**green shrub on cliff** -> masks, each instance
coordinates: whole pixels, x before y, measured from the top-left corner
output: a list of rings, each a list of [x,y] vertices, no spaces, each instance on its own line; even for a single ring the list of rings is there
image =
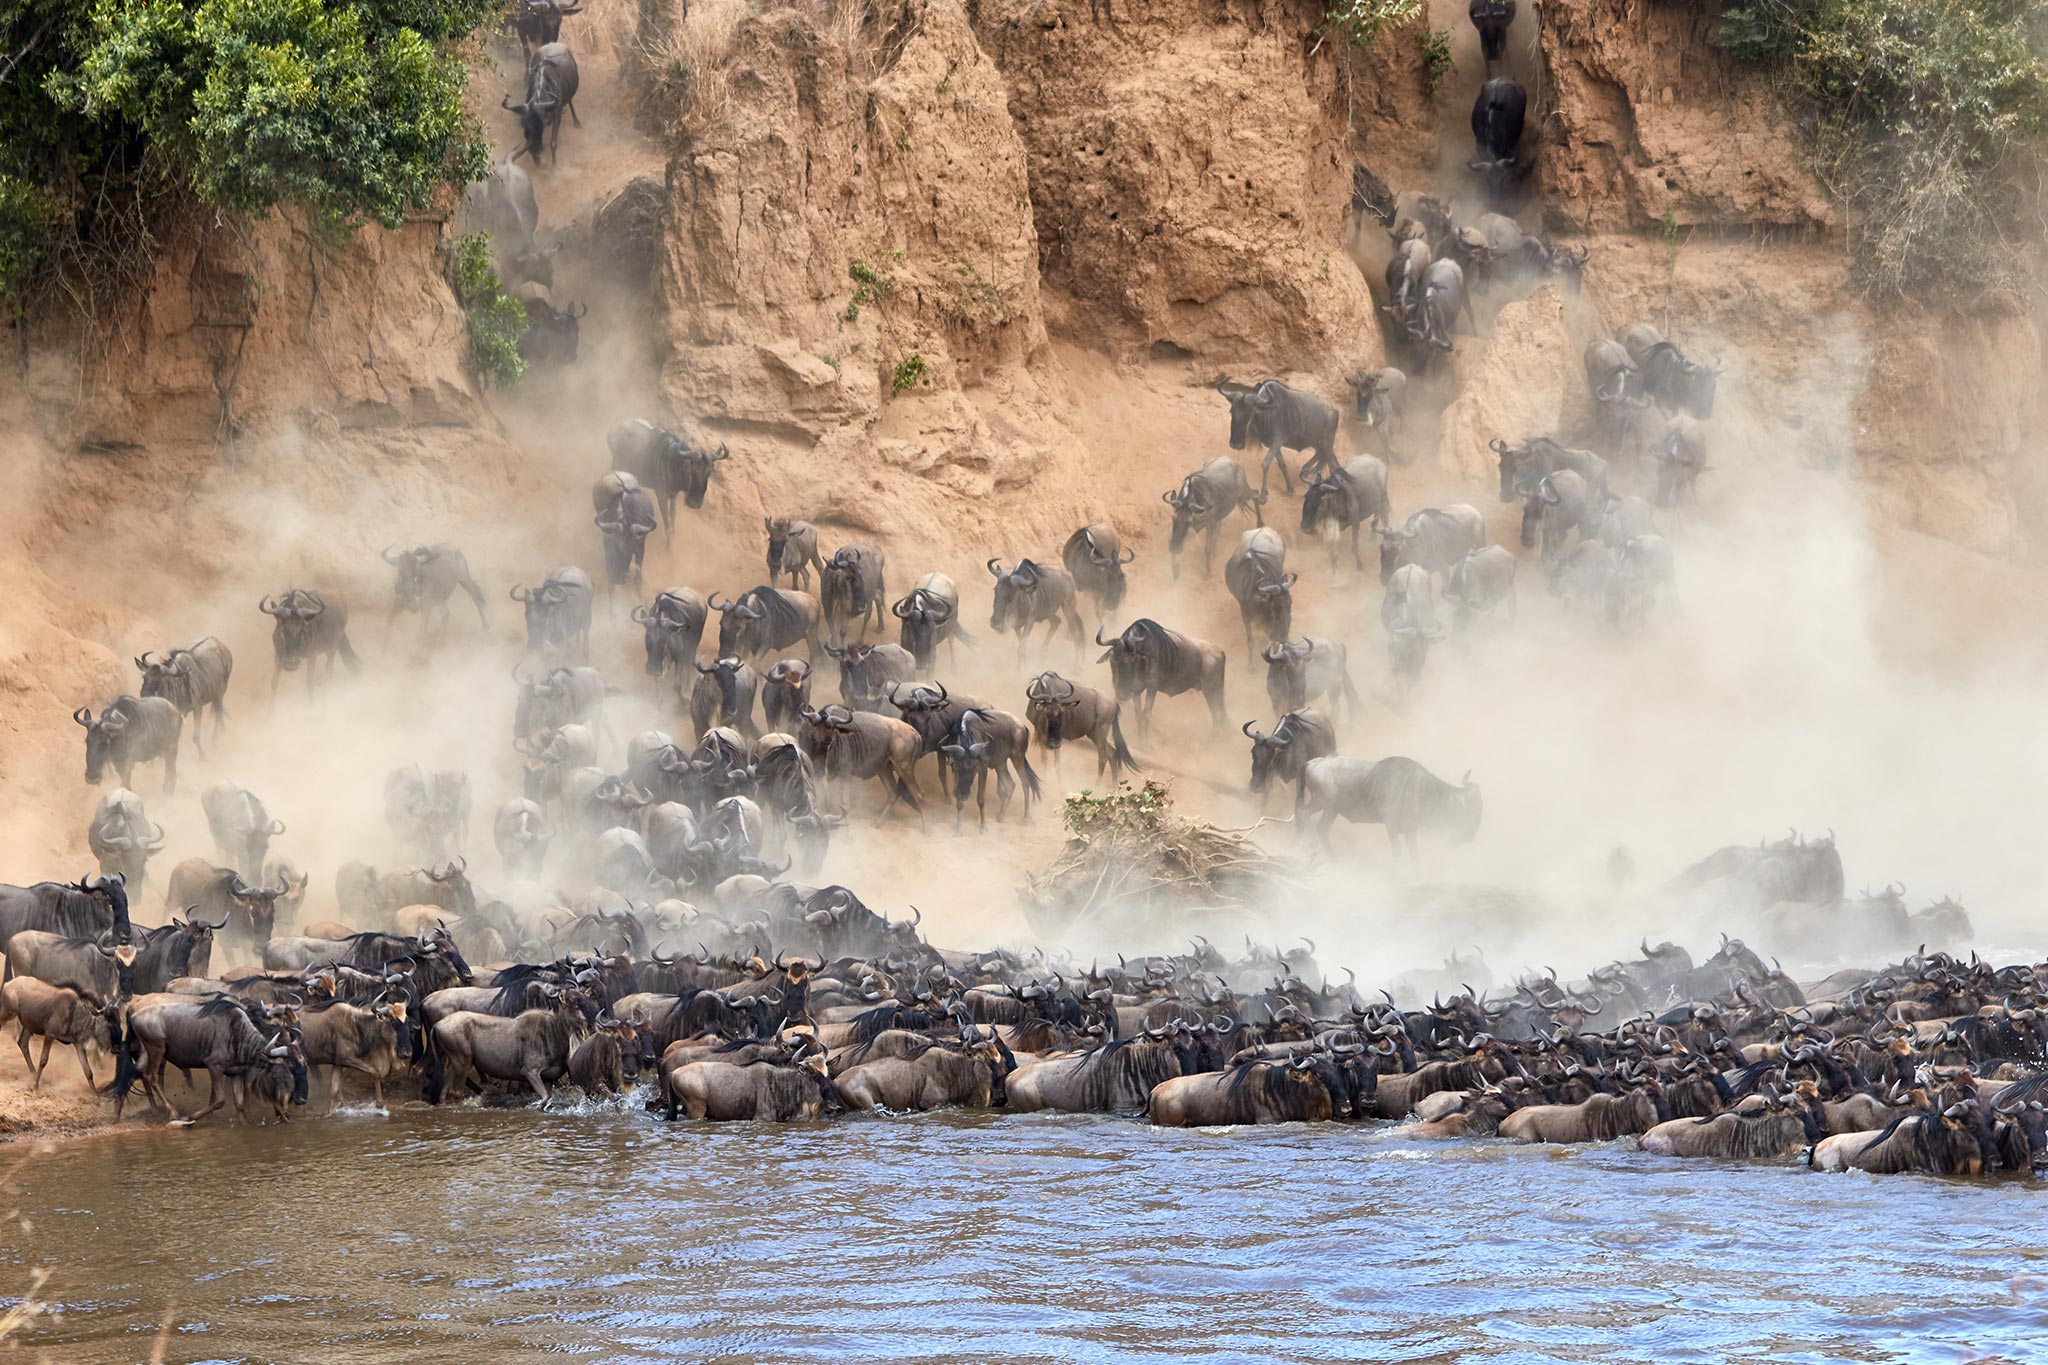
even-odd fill
[[[0,8],[0,276],[0,292],[15,294],[55,284],[89,287],[110,269],[131,268],[148,245],[150,224],[181,203],[258,215],[276,206],[304,206],[332,230],[345,233],[370,220],[393,227],[427,206],[442,186],[474,179],[488,170],[488,145],[462,105],[467,70],[452,46],[500,9],[494,0],[23,0]]]
[[[472,367],[484,382],[502,387],[516,382],[524,373],[525,363],[517,344],[525,329],[526,314],[523,302],[507,295],[491,262],[489,236],[479,233],[457,238],[451,247],[449,281],[466,314]]]
[[[1816,113],[1815,156],[1822,176],[1852,209],[1858,280],[1877,297],[2002,283],[2016,270],[2018,223],[2040,212],[2039,187],[2011,173],[2026,161],[2038,165],[2040,137],[2048,126],[2048,64],[2043,57],[2048,11],[2045,0],[1746,0],[1722,5],[1714,41],[1745,59],[1783,63]]]

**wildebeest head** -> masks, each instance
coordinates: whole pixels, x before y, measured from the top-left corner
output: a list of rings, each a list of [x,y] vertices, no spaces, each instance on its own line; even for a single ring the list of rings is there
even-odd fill
[[[1499,502],[1510,503],[1523,495],[1521,471],[1530,453],[1527,443],[1511,448],[1503,438],[1496,437],[1489,441],[1489,447],[1497,456],[1499,472]]]
[[[1445,632],[1435,622],[1417,623],[1405,613],[1388,628],[1388,646],[1391,665],[1397,677],[1412,683],[1421,676],[1430,646],[1441,640]]]
[[[1590,255],[1590,248],[1581,246],[1575,253],[1572,249],[1545,246],[1542,250],[1546,264],[1551,271],[1562,276],[1568,293],[1576,294],[1581,287],[1583,272]]]
[[[431,868],[419,869],[422,875],[435,884],[447,898],[438,902],[458,916],[473,917],[477,912],[477,904],[473,887],[466,875],[466,860],[458,857],[438,871]],[[460,968],[466,979],[468,970],[464,963]],[[451,938],[448,944],[452,950],[453,943]],[[459,953],[454,957],[459,963]]]
[[[185,707],[191,691],[189,684],[189,652],[175,649],[168,657],[160,657],[149,651],[133,660],[141,674],[139,695],[144,698],[163,697]]]
[[[254,940],[258,947],[272,940],[277,912],[277,900],[290,889],[284,883],[274,887],[250,887],[245,884],[239,874],[231,872],[227,888],[234,905],[248,915]]]
[[[569,618],[572,595],[584,585],[561,576],[564,571],[557,571],[536,588],[528,590],[522,584],[515,584],[509,591],[509,597],[523,605],[529,649],[537,653],[569,634],[573,627]]]
[[[1313,644],[1306,639],[1298,645],[1281,638],[1269,644],[1262,656],[1268,666],[1267,686],[1269,695],[1283,712],[1297,710],[1307,703],[1307,666],[1313,652]]]
[[[701,675],[715,680],[720,698],[720,715],[727,717],[737,716],[740,709],[739,690],[740,676],[745,667],[741,659],[735,656],[725,656],[718,659],[710,666],[695,664],[696,670]]]
[[[1254,729],[1253,722],[1247,721],[1242,728],[1244,734],[1252,741],[1251,770],[1249,789],[1253,794],[1262,794],[1266,790],[1280,752],[1292,744],[1293,736],[1279,732],[1269,735]]]
[[[710,609],[721,613],[718,650],[721,658],[738,655],[741,651],[741,642],[752,633],[749,629],[750,624],[764,619],[765,611],[751,601],[752,593],[747,593],[736,599],[729,598],[722,602],[714,596],[709,602]]]
[[[1404,557],[1416,538],[1414,529],[1386,527],[1379,531],[1379,555],[1380,561],[1379,580],[1383,586],[1390,581],[1395,571],[1406,562]]]
[[[559,111],[554,103],[533,99],[516,106],[510,104],[508,98],[501,98],[501,107],[513,114],[519,125],[524,145],[513,152],[510,160],[515,162],[523,154],[538,164],[543,148],[548,116]]]
[[[1040,568],[1028,559],[1020,560],[1013,569],[1005,570],[997,559],[991,558],[985,564],[995,580],[991,630],[1001,631],[1014,612],[1016,629],[1024,630],[1031,625],[1029,605],[1025,599],[1038,588],[1041,578]]]
[[[857,548],[851,545],[840,547],[822,567],[821,580],[823,591],[838,594],[851,610],[866,602],[869,588],[865,581],[861,554]]]
[[[919,587],[892,605],[892,611],[902,622],[902,643],[921,662],[930,660],[936,645],[939,631],[953,620],[956,609],[955,604]]]
[[[96,786],[100,781],[115,744],[125,738],[130,719],[126,712],[109,706],[96,719],[87,708],[82,707],[73,713],[73,720],[86,729],[86,782]]]
[[[1520,530],[1520,543],[1525,549],[1537,544],[1537,533],[1547,510],[1560,504],[1561,498],[1549,476],[1544,476],[1533,485],[1525,489]]]
[[[1099,661],[1109,663],[1117,697],[1121,702],[1138,696],[1157,665],[1159,640],[1154,636],[1158,628],[1149,620],[1134,623],[1115,639],[1104,641],[1099,625],[1095,637],[1095,643],[1106,648]]]
[[[809,662],[799,659],[783,659],[771,666],[766,676],[768,683],[789,689],[801,697],[808,697],[813,667]]]
[[[316,639],[320,619],[328,608],[324,598],[317,592],[292,588],[274,599],[267,596],[260,601],[259,609],[274,617],[273,640],[277,665],[285,671],[295,671],[309,655]]]
[[[1657,469],[1656,504],[1661,507],[1670,507],[1682,499],[1695,495],[1697,477],[1706,468],[1702,452],[1687,438],[1686,428],[1682,422],[1674,422],[1651,448]]]
[[[560,41],[561,19],[583,13],[580,0],[565,4],[558,0],[523,0],[517,26],[521,37],[529,46],[537,47]]]
[[[1026,695],[1031,711],[1040,720],[1046,747],[1056,749],[1064,743],[1070,711],[1080,705],[1074,684],[1056,672],[1046,671],[1027,684]]]
[[[636,502],[645,497],[634,489],[621,492],[607,511],[597,516],[594,523],[603,535],[608,580],[616,584],[624,582],[630,573],[632,563],[643,551],[644,543],[653,528],[651,522],[643,522],[634,515]]]
[[[410,547],[388,546],[382,552],[382,556],[396,571],[394,602],[398,610],[415,612],[430,604],[426,600],[426,574],[436,555],[432,547],[417,545]]]
[[[1379,371],[1367,372],[1362,367],[1355,369],[1353,376],[1347,377],[1346,382],[1353,390],[1355,395],[1355,415],[1362,419],[1369,415],[1370,406],[1380,387],[1381,375]]]
[[[715,450],[693,448],[679,438],[671,436],[669,450],[671,458],[679,461],[680,487],[686,507],[693,509],[702,508],[714,464],[730,459],[729,447],[722,442]]]

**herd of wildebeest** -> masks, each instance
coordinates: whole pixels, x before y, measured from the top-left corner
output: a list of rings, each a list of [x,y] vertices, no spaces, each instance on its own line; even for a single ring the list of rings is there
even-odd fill
[[[40,1083],[53,1046],[70,1046],[118,1118],[139,1087],[151,1109],[190,1122],[222,1108],[284,1120],[325,1068],[331,1111],[350,1072],[373,1098],[550,1097],[565,1080],[593,1098],[639,1092],[667,1118],[793,1120],[852,1110],[958,1106],[1144,1114],[1161,1125],[1398,1121],[1412,1137],[1585,1143],[1634,1136],[1648,1152],[1731,1158],[1806,1156],[1816,1168],[1968,1174],[2029,1170],[2045,1157],[2042,1002],[2048,970],[1927,951],[1970,934],[1953,899],[1910,912],[1901,887],[1848,897],[1832,833],[1720,849],[1667,883],[1656,900],[1684,922],[1735,922],[1804,959],[1890,962],[1803,982],[1727,935],[1704,961],[1669,942],[1567,981],[1550,969],[1497,981],[1477,950],[1373,993],[1324,969],[1311,942],[1088,961],[1042,950],[949,951],[844,885],[808,883],[859,800],[880,820],[923,821],[933,787],[985,830],[991,776],[1000,819],[1041,794],[1032,759],[1085,739],[1112,779],[1142,768],[1123,730],[1127,703],[1142,752],[1157,699],[1194,694],[1228,734],[1227,646],[1123,614],[1134,548],[1106,521],[1078,527],[1053,557],[989,559],[992,635],[1015,633],[1020,671],[1037,629],[1080,652],[1092,628],[1107,686],[1043,670],[1023,679],[1019,712],[947,686],[937,672],[977,642],[960,585],[940,571],[898,578],[873,543],[822,544],[822,528],[790,515],[765,519],[766,581],[736,594],[641,586],[648,539],[683,535],[733,452],[638,420],[614,427],[592,500],[605,599],[630,594],[650,685],[691,737],[652,727],[618,743],[605,714],[627,690],[590,665],[598,585],[574,564],[509,587],[526,629],[506,708],[525,783],[491,818],[499,880],[472,881],[468,774],[401,766],[382,791],[393,862],[336,868],[333,918],[302,917],[310,875],[270,847],[289,832],[254,792],[220,781],[201,800],[215,851],[178,862],[155,890],[164,833],[133,789],[137,766],[159,764],[169,794],[184,738],[222,740],[235,659],[218,638],[137,657],[138,691],[79,712],[89,785],[117,777],[87,831],[100,871],[77,882],[0,887],[1,1009]],[[1224,383],[1230,448],[1262,451],[1258,477],[1220,455],[1165,492],[1172,575],[1193,535],[1210,580],[1221,527],[1239,513],[1252,522],[1220,568],[1276,722],[1246,722],[1253,794],[1291,785],[1298,817],[1382,824],[1397,853],[1425,834],[1468,842],[1482,822],[1478,787],[1440,779],[1412,759],[1341,756],[1331,715],[1360,705],[1344,643],[1295,631],[1287,537],[1264,523],[1274,471],[1287,498],[1300,481],[1300,542],[1322,540],[1333,580],[1376,538],[1389,675],[1412,694],[1448,601],[1459,630],[1513,611],[1521,561],[1467,504],[1393,513],[1407,374],[1356,373],[1354,418],[1384,454],[1338,459],[1339,409],[1283,382]],[[1501,502],[1522,504],[1522,538],[1552,593],[1618,626],[1640,626],[1671,591],[1671,554],[1654,518],[1687,498],[1703,463],[1717,373],[1639,323],[1587,350],[1595,450],[1536,433],[1495,440]],[[1437,198],[1364,196],[1395,242],[1385,304],[1391,351],[1425,372],[1472,299],[1550,273],[1575,282],[1588,256],[1550,247],[1496,214],[1460,228]],[[490,598],[453,544],[386,547],[395,580],[387,624],[413,613],[428,648],[459,631],[458,594],[488,629]],[[285,673],[362,668],[340,592],[293,585],[260,598],[272,621],[273,695]],[[531,0],[524,150],[537,158],[576,89],[555,0]],[[1490,80],[1473,121],[1488,179],[1512,170],[1523,100]],[[165,1088],[168,1071],[208,1074],[207,1102],[182,1116]],[[1514,0],[1475,0],[1490,65]],[[529,203],[499,255],[538,266]],[[145,891],[165,922],[147,928],[128,913]]]

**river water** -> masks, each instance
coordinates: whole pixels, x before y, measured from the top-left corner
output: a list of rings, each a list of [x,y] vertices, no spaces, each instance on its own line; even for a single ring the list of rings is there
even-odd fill
[[[675,1124],[625,1109],[500,1110],[408,1107],[256,1129],[131,1130],[35,1149],[1,1149],[0,1296],[47,1268],[46,1315],[0,1355],[86,1365],[167,1361],[513,1362],[568,1355],[603,1361],[1207,1361],[1771,1362],[2048,1360],[2048,1270],[2040,1183],[1821,1176],[1789,1164],[1726,1165],[1652,1158],[1618,1145],[1578,1149],[1407,1142],[1391,1128],[1299,1127],[1188,1133],[1095,1116],[948,1114],[784,1126]]]

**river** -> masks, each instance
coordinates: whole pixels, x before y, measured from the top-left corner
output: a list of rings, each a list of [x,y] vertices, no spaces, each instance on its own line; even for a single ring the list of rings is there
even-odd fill
[[[1788,1165],[1683,1163],[1616,1146],[1572,1149],[1408,1142],[1387,1126],[1177,1132],[1099,1116],[948,1114],[784,1126],[676,1124],[622,1109],[500,1110],[408,1107],[263,1128],[128,1129],[47,1148],[5,1147],[0,1293],[14,1294],[40,1265],[52,1309],[16,1340],[13,1356],[73,1365],[147,1361],[165,1321],[164,1361],[507,1362],[566,1355],[610,1362],[1488,1361],[1493,1363],[2048,1360],[2048,1283],[2039,1182],[1819,1176]]]

